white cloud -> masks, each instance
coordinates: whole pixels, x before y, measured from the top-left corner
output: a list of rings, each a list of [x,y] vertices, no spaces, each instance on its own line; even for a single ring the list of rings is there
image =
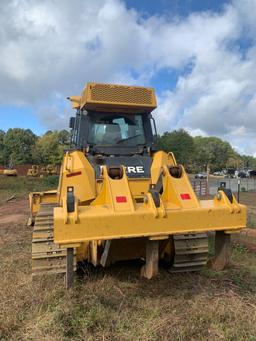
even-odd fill
[[[187,128],[192,134],[216,135],[227,139],[244,152],[254,154],[256,142],[256,116],[255,112],[256,74],[256,46],[255,39],[256,27],[254,15],[256,7],[256,0],[236,0],[218,13],[209,12],[193,13],[187,17],[150,16],[145,19],[136,10],[128,10],[122,0],[75,0],[51,1],[12,0],[8,2],[0,1],[0,17],[2,23],[0,27],[0,64],[0,103],[5,104],[33,106],[44,124],[51,129],[67,126],[68,104],[64,101],[67,96],[79,93],[87,81],[121,82],[131,84],[150,84],[151,80],[162,69],[175,70],[179,75],[175,90],[167,89],[159,95],[158,126],[160,131],[183,127]],[[240,41],[251,43],[240,50],[239,45]]]
[[[256,113],[255,109],[256,75],[255,44],[241,52],[236,46],[236,40],[245,38],[243,23],[246,18],[245,12],[243,21],[235,2],[234,6],[230,6],[221,14],[209,17],[196,15],[193,20],[188,20],[182,25],[188,25],[188,31],[193,35],[198,25],[191,25],[192,22],[200,21],[202,33],[197,33],[199,47],[195,48],[193,56],[193,66],[192,71],[184,76],[180,76],[175,89],[162,94],[161,103],[158,114],[162,114],[161,129],[185,127],[193,133],[198,132],[204,135],[216,135],[226,139],[238,147],[240,152],[254,154],[256,150]],[[205,41],[205,33],[209,41],[209,45]],[[218,29],[221,24],[222,30]],[[192,57],[188,55],[187,60]],[[206,28],[210,26],[210,31]]]

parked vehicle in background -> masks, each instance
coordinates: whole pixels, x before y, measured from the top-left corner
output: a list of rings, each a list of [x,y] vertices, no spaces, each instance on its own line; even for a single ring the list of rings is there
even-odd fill
[[[250,170],[249,173],[249,177],[252,178],[256,178],[256,169],[254,170]]]
[[[225,178],[235,178],[236,174],[236,172],[235,174],[236,170],[232,168],[228,168],[225,173]]]
[[[195,173],[195,178],[198,179],[207,179],[207,173],[197,173],[196,175]]]
[[[212,173],[214,174],[212,175],[217,176],[224,176],[224,172],[222,171],[216,171]]]
[[[238,178],[248,178],[249,176],[249,174],[247,172],[243,171],[239,171],[237,175]]]

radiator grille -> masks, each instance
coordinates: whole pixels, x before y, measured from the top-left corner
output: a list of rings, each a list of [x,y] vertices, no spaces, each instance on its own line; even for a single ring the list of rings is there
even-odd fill
[[[140,87],[134,87],[113,85],[103,84],[96,84],[94,85],[90,85],[90,91],[89,89],[90,94],[89,96],[92,101],[98,102],[117,103],[121,103],[137,105],[153,106],[155,105],[155,101],[153,89]]]

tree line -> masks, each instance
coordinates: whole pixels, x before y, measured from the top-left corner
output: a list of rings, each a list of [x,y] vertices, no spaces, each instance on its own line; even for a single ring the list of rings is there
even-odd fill
[[[189,171],[193,172],[210,170],[215,171],[225,168],[256,168],[256,158],[251,156],[241,155],[236,152],[229,143],[216,137],[205,137],[199,136],[193,137],[186,131],[181,129],[170,132],[166,132],[162,135],[157,137],[157,144],[159,149],[167,152],[172,151],[175,155],[177,162],[184,165]],[[67,130],[53,131],[47,131],[43,136],[38,136],[29,129],[13,128],[5,132],[0,129],[0,165],[37,164],[43,164],[41,165],[53,164],[57,165],[61,163],[64,151],[70,147],[70,134]]]
[[[172,151],[174,154],[178,163],[185,165],[186,169],[192,172],[205,171],[218,171],[222,169],[232,168],[236,169],[247,168],[256,168],[256,157],[245,155],[241,155],[236,151],[232,147],[227,141],[224,141],[217,137],[204,137],[200,136],[192,137],[188,132],[183,129],[175,130],[171,132],[166,132],[162,135],[158,136],[157,143],[159,148],[165,151]]]
[[[48,131],[42,136],[35,135],[30,129],[13,128],[5,132],[0,129],[0,164],[6,166],[24,164],[43,164],[41,165],[53,164],[57,165],[61,163],[63,156],[64,150],[69,148],[70,134],[67,130],[53,131]]]

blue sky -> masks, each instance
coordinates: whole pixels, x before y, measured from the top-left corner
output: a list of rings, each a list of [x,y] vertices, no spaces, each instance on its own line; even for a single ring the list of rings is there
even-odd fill
[[[230,1],[208,0],[139,0],[84,0],[42,1],[36,0],[32,2],[25,0],[21,2],[10,0],[8,4],[0,3],[1,28],[0,43],[1,51],[0,90],[0,129],[6,130],[13,127],[29,128],[37,134],[42,134],[49,129],[61,129],[67,127],[72,110],[66,100],[67,96],[79,94],[87,81],[111,82],[150,86],[155,87],[157,93],[159,106],[155,113],[159,132],[182,128],[187,129],[192,135],[217,136],[229,141],[239,152],[254,155],[256,142],[256,117],[255,113],[256,93],[255,73],[256,67],[256,27],[254,15],[256,11],[256,0]]]
[[[9,105],[1,105],[0,110],[0,121],[1,129],[5,131],[6,131],[10,128],[14,128],[17,127],[26,129],[30,129],[37,133],[37,134],[41,134],[45,132],[45,127],[41,127],[40,123],[38,119],[34,114],[32,109],[29,107],[15,106]]]
[[[147,16],[156,15],[162,15],[164,14],[169,15],[188,16],[190,13],[195,12],[213,11],[216,12],[222,10],[226,3],[230,1],[222,0],[164,0],[160,0],[156,1],[152,0],[126,0],[127,8],[133,8]]]

